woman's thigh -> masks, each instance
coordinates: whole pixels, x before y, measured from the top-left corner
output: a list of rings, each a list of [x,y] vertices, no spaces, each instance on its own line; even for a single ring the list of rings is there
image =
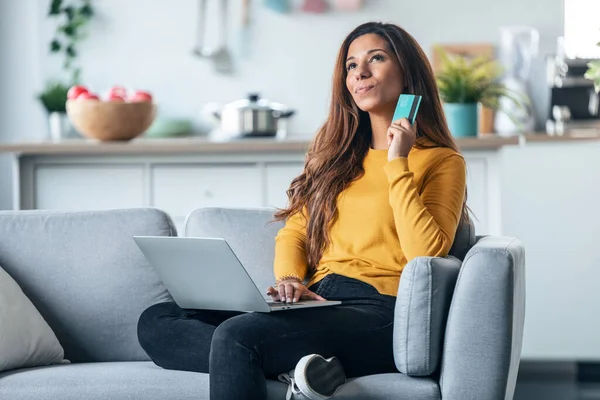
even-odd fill
[[[217,328],[215,336],[230,343],[234,341],[254,350],[259,358],[265,376],[272,378],[283,372],[293,369],[300,358],[308,354],[316,353],[326,357],[337,356],[343,364],[348,377],[359,376],[394,370],[394,364],[392,348],[393,313],[382,313],[380,308],[372,305],[342,305],[340,306],[282,311],[265,314],[257,313],[244,314],[228,319]]]

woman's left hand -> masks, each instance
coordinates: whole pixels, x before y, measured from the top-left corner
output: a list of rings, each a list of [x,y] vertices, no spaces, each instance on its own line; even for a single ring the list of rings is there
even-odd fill
[[[407,157],[414,144],[416,137],[416,130],[410,123],[408,119],[402,118],[392,123],[387,132],[388,154],[388,161],[401,157]]]

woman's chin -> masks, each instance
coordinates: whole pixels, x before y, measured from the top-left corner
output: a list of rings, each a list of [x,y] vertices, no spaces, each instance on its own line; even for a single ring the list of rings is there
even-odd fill
[[[365,99],[365,100],[356,103],[359,109],[364,112],[371,112],[377,109],[379,105],[379,102]]]
[[[365,112],[371,113],[372,112],[377,112],[377,110],[382,108],[382,104],[378,101],[374,100],[368,100],[364,100],[356,103],[358,108],[362,111]]]

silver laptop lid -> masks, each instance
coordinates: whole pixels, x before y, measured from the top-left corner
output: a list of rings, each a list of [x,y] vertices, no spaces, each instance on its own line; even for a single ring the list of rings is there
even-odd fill
[[[253,311],[268,312],[269,307],[261,293],[226,241],[220,238],[155,237],[145,236],[135,236],[134,240],[148,261],[150,265],[154,267],[176,303],[182,308],[188,308],[214,310]]]

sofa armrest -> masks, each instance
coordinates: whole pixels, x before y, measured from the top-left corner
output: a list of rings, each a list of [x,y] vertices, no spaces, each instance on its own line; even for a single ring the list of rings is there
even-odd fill
[[[445,258],[433,257],[418,257],[410,261],[404,269],[400,282],[395,311],[395,317],[393,339],[394,358],[397,369],[404,374],[414,376],[429,376],[437,370],[440,363],[445,326],[452,295],[462,262],[454,257],[450,256]]]
[[[525,307],[525,275],[524,249],[521,243],[514,238],[492,236],[482,238],[468,253],[463,263],[456,285],[448,317],[444,344],[440,384],[443,400],[460,400],[475,399],[498,400],[512,399],[514,392],[522,344]]]

